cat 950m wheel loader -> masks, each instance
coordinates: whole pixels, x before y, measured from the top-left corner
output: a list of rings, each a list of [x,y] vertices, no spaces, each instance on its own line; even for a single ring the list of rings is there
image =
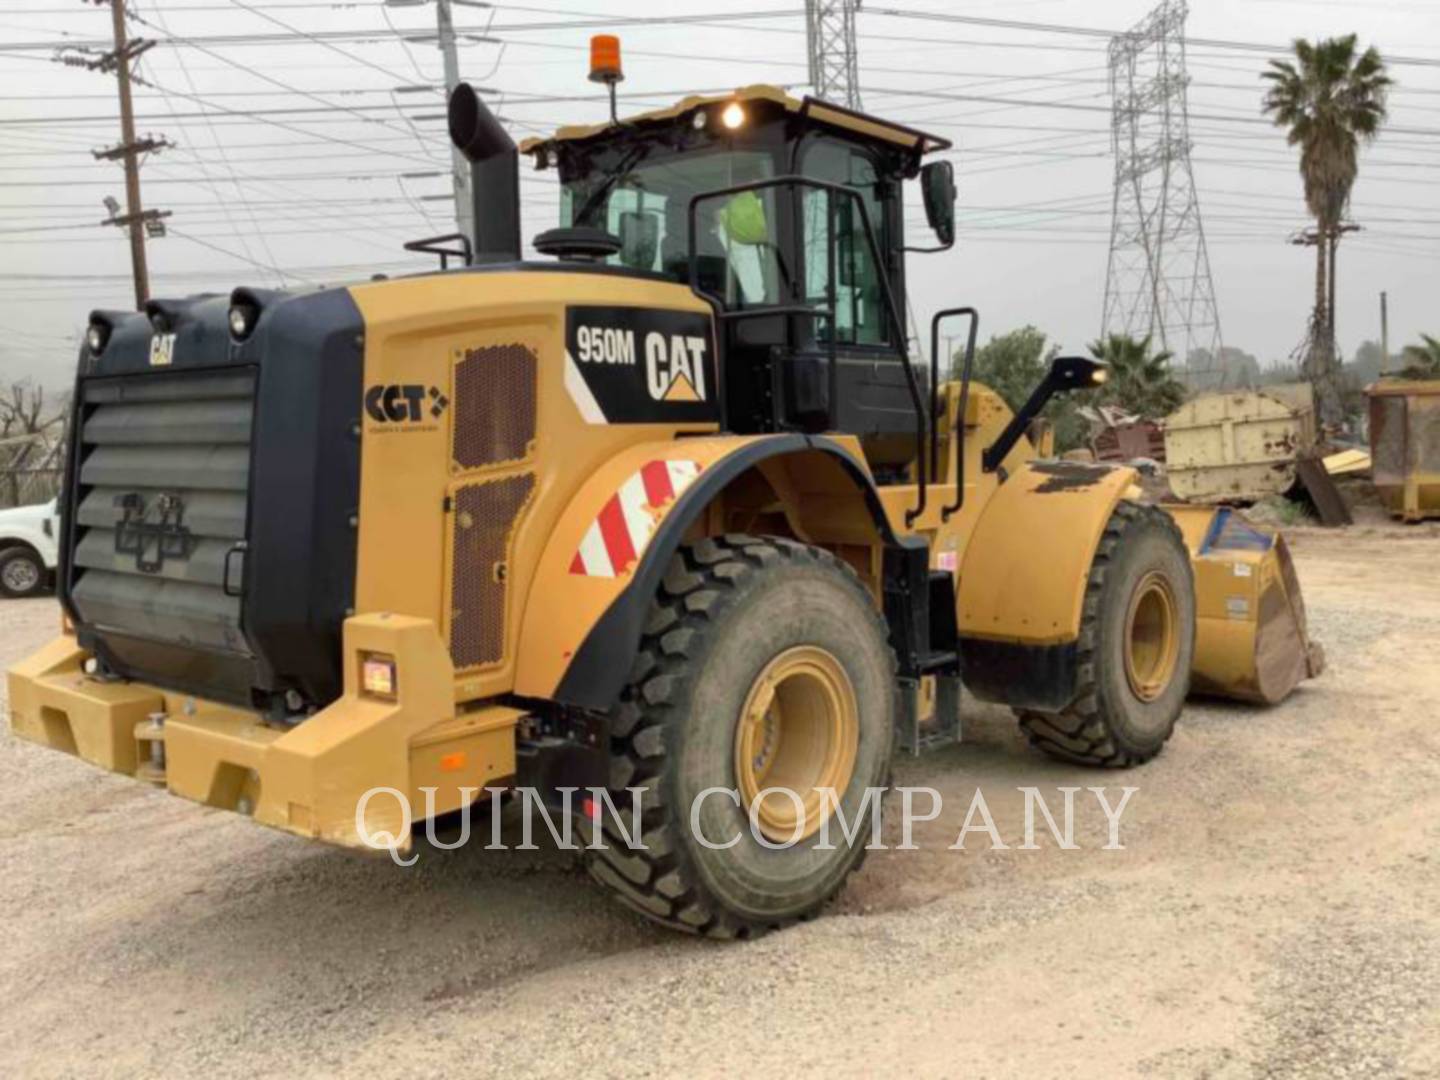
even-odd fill
[[[408,845],[411,822],[384,788],[443,815],[497,787],[534,788],[554,805],[592,786],[642,791],[641,837],[584,853],[595,878],[643,913],[675,927],[720,936],[748,935],[816,912],[858,864],[869,828],[820,844],[821,822],[871,815],[896,746],[917,752],[958,736],[958,688],[1013,707],[1036,747],[1099,767],[1144,763],[1166,743],[1188,690],[1198,622],[1191,556],[1171,515],[1139,503],[1130,469],[1039,460],[1026,429],[1050,395],[1095,385],[1106,372],[1092,360],[1061,358],[1018,416],[968,374],[942,384],[934,351],[943,318],[976,316],[966,308],[937,315],[928,370],[907,356],[904,188],[916,178],[938,250],[953,244],[955,188],[943,138],[763,85],[515,146],[469,86],[450,99],[450,136],[473,164],[475,234],[417,242],[457,266],[389,281],[151,301],[142,313],[96,311],[80,358],[65,493],[60,582],[64,634],[9,673],[11,720],[16,734],[295,834],[355,847],[386,829]],[[541,259],[521,258],[518,153],[559,176],[563,224],[534,238]]]

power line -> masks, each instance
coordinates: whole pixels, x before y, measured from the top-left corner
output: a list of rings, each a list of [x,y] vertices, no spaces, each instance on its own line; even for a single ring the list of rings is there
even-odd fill
[[[936,12],[867,6],[860,9],[864,15],[870,15],[1007,29],[1102,38],[1107,40],[1122,36],[1122,32],[1098,28]],[[1187,37],[1177,43],[1188,47],[1204,47],[1228,50],[1264,52],[1274,54],[1289,53],[1289,47],[1261,43]],[[1385,56],[1387,65],[1410,65],[1440,67],[1440,58],[1401,56]]]
[[[507,24],[496,24],[486,27],[456,27],[457,35],[478,37],[504,33],[547,33],[560,30],[699,25],[738,30],[750,29],[736,24],[746,20],[797,19],[803,16],[804,9],[792,8],[691,15],[613,16]],[[183,39],[161,38],[155,44],[165,46],[206,44],[230,47],[293,44],[303,41],[315,43],[353,43],[403,38],[407,31],[397,33],[384,29],[321,31],[308,32],[290,28],[287,33],[211,35]],[[51,50],[61,43],[77,48],[98,48],[104,43],[94,40],[70,39],[63,41],[0,43],[0,52],[27,52]],[[280,23],[272,17],[264,16],[274,22]]]
[[[276,260],[253,209],[248,210],[252,231],[244,234],[234,220],[232,202],[222,194],[218,183],[211,178],[207,165],[202,157],[197,153],[196,161],[222,208],[236,240],[253,256],[250,238],[253,234],[259,246],[263,248],[279,282],[284,284],[285,274],[275,266]],[[228,153],[213,123],[207,121],[206,125],[214,151],[218,157],[222,168],[230,173],[230,181],[238,193],[240,185],[234,178],[234,170],[231,166]],[[177,62],[192,94],[198,93],[198,88],[190,73],[187,61],[182,53],[177,55]],[[175,110],[171,96],[165,93],[164,98],[166,106],[173,114]],[[157,11],[162,30],[168,34],[169,30],[163,14]]]

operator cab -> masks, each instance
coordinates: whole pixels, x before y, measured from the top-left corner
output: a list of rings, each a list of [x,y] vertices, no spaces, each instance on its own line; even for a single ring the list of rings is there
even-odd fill
[[[520,145],[539,169],[559,170],[561,227],[537,237],[537,248],[567,258],[597,259],[617,269],[688,284],[715,307],[725,390],[725,427],[738,433],[844,431],[862,436],[873,467],[900,467],[914,459],[923,385],[920,371],[907,365],[903,183],[921,174],[924,154],[951,146],[943,139],[817,100],[792,98],[772,86],[753,86],[722,97],[688,97],[673,107],[605,125],[563,128],[553,137]],[[953,172],[944,161],[923,168],[926,210],[943,249],[953,242]]]

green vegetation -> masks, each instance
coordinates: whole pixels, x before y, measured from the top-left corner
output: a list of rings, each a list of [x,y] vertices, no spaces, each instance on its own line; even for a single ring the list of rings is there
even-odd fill
[[[1027,326],[990,338],[988,342],[977,347],[974,364],[973,378],[998,393],[1013,410],[1018,410],[1048,370],[1050,363],[1059,353],[1059,346],[1047,346],[1047,336],[1033,326]],[[962,372],[964,353],[961,349],[952,358],[952,378],[958,379]]]
[[[1136,340],[1119,334],[1091,344],[1090,353],[1110,366],[1108,381],[1097,390],[1057,396],[1041,415],[1054,425],[1057,453],[1087,444],[1090,425],[1077,412],[1082,405],[1112,405],[1151,419],[1161,419],[1175,409],[1186,397],[1186,388],[1173,372],[1170,352],[1152,352],[1151,338]],[[1042,379],[1060,350],[1037,327],[1027,326],[994,337],[976,350],[973,379],[995,391],[1013,411],[1019,409]],[[951,378],[960,378],[964,355],[962,350],[953,356]]]
[[[1050,364],[1060,351],[1058,345],[1048,344],[1046,334],[1029,325],[994,337],[976,349],[973,379],[995,391],[1013,411],[1017,412],[1048,371]],[[1064,395],[1053,400],[1041,415],[1055,427],[1057,453],[1084,445],[1089,427],[1076,411],[1076,395]],[[959,379],[963,367],[964,353],[962,348],[952,359],[952,378]]]
[[[1317,223],[1315,297],[1306,370],[1315,385],[1323,417],[1332,423],[1341,420],[1334,343],[1334,283],[1336,250],[1341,236],[1341,225],[1358,172],[1358,146],[1373,141],[1386,119],[1386,98],[1391,82],[1379,53],[1372,47],[1358,53],[1355,34],[1313,43],[1299,38],[1293,43],[1294,60],[1273,60],[1261,76],[1270,82],[1262,107],[1278,126],[1287,129],[1287,141],[1300,149],[1300,167],[1306,204]]]
[[[1305,503],[1289,499],[1282,495],[1273,495],[1256,502],[1244,515],[1256,524],[1289,527],[1311,524],[1315,523],[1315,518],[1309,507]]]
[[[1092,405],[1114,405],[1149,419],[1162,419],[1177,408],[1187,397],[1185,385],[1176,377],[1171,365],[1172,354],[1167,351],[1152,352],[1152,339],[1148,336],[1139,340],[1123,335],[1113,334],[1090,345],[1091,354],[1109,366],[1109,378],[1098,390],[1086,396]]]
[[[1405,365],[1401,373],[1403,377],[1413,379],[1440,379],[1440,339],[1422,333],[1422,343],[1405,346],[1402,357]]]

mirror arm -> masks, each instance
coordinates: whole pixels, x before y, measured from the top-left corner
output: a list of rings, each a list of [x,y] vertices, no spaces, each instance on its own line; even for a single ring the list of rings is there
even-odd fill
[[[998,438],[982,455],[982,466],[985,473],[993,472],[999,467],[1032,422],[1056,394],[1095,388],[1104,383],[1108,376],[1108,366],[1091,358],[1076,356],[1059,356],[1052,361],[1050,369]]]
[[[1028,399],[995,441],[982,455],[983,472],[992,473],[999,467],[1028,428],[1031,422],[1043,409],[1058,389],[1058,381],[1052,371],[1042,379]]]

